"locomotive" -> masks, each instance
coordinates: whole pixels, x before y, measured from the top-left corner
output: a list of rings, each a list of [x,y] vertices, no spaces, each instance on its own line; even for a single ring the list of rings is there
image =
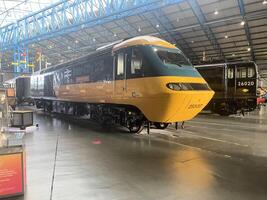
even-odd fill
[[[253,62],[234,62],[230,63],[226,63],[203,65],[195,66],[199,72],[205,79],[208,83],[211,88],[215,91],[215,95],[205,109],[207,109],[224,116],[227,116],[231,114],[235,114],[239,111],[243,112],[241,113],[252,111],[257,107],[257,98],[258,76],[258,70],[257,65]]]
[[[26,103],[30,105],[34,103],[32,99],[30,97],[30,76],[26,76],[22,75],[24,76],[19,76],[9,80],[5,82],[6,87],[10,90],[14,90],[14,99],[12,103],[10,103],[11,106],[14,110],[16,106],[17,105],[21,105]]]
[[[140,36],[133,38],[122,40],[100,48],[94,52],[80,58],[42,70],[33,74],[31,78],[31,96],[35,101],[37,108],[43,107],[46,112],[62,113],[72,115],[87,115],[90,119],[95,120],[104,124],[118,124],[128,128],[133,133],[140,132],[147,121],[152,122],[159,128],[165,128],[168,123],[189,120],[196,116],[207,104],[214,94],[206,82],[185,56],[179,48],[161,39],[150,36]]]

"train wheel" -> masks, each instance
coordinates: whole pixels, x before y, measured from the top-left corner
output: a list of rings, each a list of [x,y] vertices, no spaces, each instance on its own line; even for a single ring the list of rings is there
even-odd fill
[[[222,116],[229,116],[230,114],[228,111],[224,110],[221,110],[217,111],[218,114]]]
[[[230,109],[230,107],[228,103],[224,103],[219,106],[217,108],[215,112],[222,116],[229,116],[231,114]]]
[[[129,128],[128,126],[130,133],[135,133],[133,134],[138,133],[139,133],[143,130],[144,126],[144,123],[138,120],[137,121],[130,123]]]
[[[163,123],[155,122],[154,124],[157,129],[166,129],[168,127],[169,123]]]

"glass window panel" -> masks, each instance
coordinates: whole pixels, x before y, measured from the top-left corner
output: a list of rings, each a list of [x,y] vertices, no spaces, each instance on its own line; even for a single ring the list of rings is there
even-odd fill
[[[255,69],[250,67],[248,67],[248,77],[250,78],[254,77],[255,73]]]
[[[119,53],[117,57],[117,75],[123,75],[124,73],[124,54],[123,53]]]
[[[177,52],[172,52],[165,50],[159,50],[156,48],[154,48],[154,50],[157,54],[161,60],[165,65],[175,65],[181,67],[187,66],[191,66],[191,65],[185,57],[181,54]]]
[[[237,76],[235,77],[240,78],[246,78],[247,77],[246,68],[247,67],[237,67]]]
[[[234,69],[232,68],[228,68],[228,79],[233,79],[234,75]]]
[[[142,55],[140,51],[137,50],[139,49],[133,49],[132,53],[131,64],[131,74],[134,75],[142,75]]]

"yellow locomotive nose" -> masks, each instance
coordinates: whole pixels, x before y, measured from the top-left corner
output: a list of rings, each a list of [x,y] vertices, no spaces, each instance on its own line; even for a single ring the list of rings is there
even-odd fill
[[[143,96],[137,106],[144,114],[148,120],[155,122],[176,122],[189,120],[196,116],[209,102],[214,95],[214,91],[211,90],[203,78],[173,77],[162,77],[156,80],[152,78],[149,82],[151,84],[144,83],[144,85],[149,85],[149,87],[143,87]],[[159,93],[152,93],[157,86]],[[177,84],[182,83],[184,84]]]
[[[154,98],[153,103],[148,104],[144,104],[142,109],[145,115],[150,121],[159,122],[176,122],[189,120],[196,116],[200,112],[201,112],[211,99],[215,93],[212,91],[181,91],[174,94],[166,94],[159,96],[161,97]]]

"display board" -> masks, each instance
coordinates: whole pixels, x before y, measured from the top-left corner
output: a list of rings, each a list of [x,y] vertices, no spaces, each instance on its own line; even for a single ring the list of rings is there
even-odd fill
[[[12,116],[13,116],[11,124],[12,127],[25,127],[32,126],[33,124],[33,111],[26,111],[14,110],[16,111],[12,111]]]
[[[24,193],[24,188],[25,180],[24,158],[24,153],[22,152],[13,153],[15,152],[9,153],[11,152],[8,153],[4,153],[0,154],[0,198],[8,197],[13,196],[20,195]]]

